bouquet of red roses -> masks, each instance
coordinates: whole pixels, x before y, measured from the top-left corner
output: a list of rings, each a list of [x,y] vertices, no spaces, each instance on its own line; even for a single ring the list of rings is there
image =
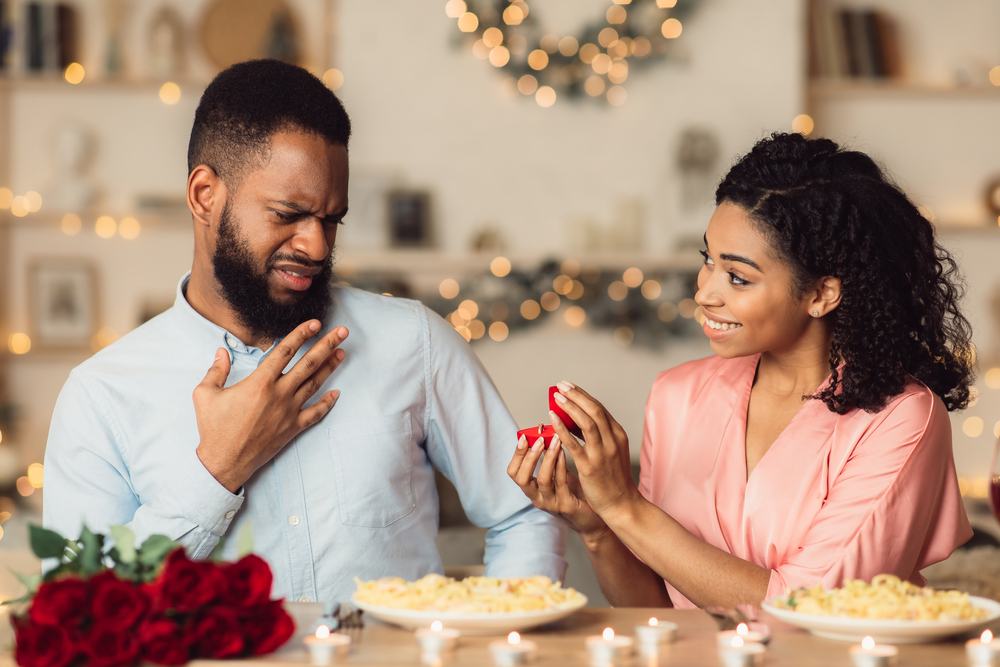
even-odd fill
[[[111,531],[114,544],[85,528],[79,540],[67,540],[55,532],[31,526],[31,546],[37,558],[58,559],[58,565],[43,576],[24,580],[30,592],[18,602],[28,603],[22,613],[11,616],[15,634],[15,661],[22,667],[127,667],[142,661],[175,666],[194,658],[222,658],[268,654],[283,645],[294,633],[294,623],[279,600],[270,600],[272,574],[265,560],[250,554],[233,563],[190,560],[180,546],[165,536],[151,536],[138,547],[130,530],[116,525]]]

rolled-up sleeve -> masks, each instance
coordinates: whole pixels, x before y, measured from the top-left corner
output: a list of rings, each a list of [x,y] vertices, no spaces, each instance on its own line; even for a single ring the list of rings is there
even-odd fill
[[[869,580],[877,574],[890,573],[907,580],[917,570],[944,559],[972,535],[958,490],[951,443],[950,423],[942,401],[927,391],[906,396],[859,443],[830,489],[826,502],[800,544],[771,572],[767,599],[802,586],[822,585],[827,588],[839,587],[847,579]]]
[[[140,541],[153,534],[163,534],[181,543],[192,557],[203,558],[209,556],[243,503],[243,496],[230,493],[204,468],[192,447],[179,446],[170,464],[170,474],[163,476],[165,486],[145,498],[138,496],[131,482],[126,442],[109,408],[109,403],[100,383],[74,371],[59,394],[51,422],[44,460],[46,474],[42,524],[68,537],[76,537],[84,524],[97,532],[106,532],[111,525],[128,525]]]
[[[473,523],[487,529],[484,559],[488,575],[501,577],[544,575],[561,580],[565,573],[562,526],[558,519],[533,507],[505,472],[516,442],[516,425],[493,383],[468,344],[439,316],[422,307],[420,311],[424,334],[427,439],[426,446],[430,460],[456,487],[466,514]]]

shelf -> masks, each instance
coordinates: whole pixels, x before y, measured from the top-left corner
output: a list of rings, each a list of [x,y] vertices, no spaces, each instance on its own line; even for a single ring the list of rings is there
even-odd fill
[[[171,81],[179,85],[182,90],[201,91],[208,85],[209,81],[184,77],[175,79],[165,78],[133,77],[111,78],[89,77],[79,84],[74,85],[66,82],[60,73],[47,73],[36,75],[8,75],[0,76],[0,92],[52,92],[91,91],[150,92],[155,94],[165,82]]]
[[[983,84],[973,84],[965,85],[897,80],[831,79],[813,79],[807,82],[809,92],[812,96],[825,98],[874,96],[891,97],[937,97],[942,98],[975,97],[1000,99],[1000,87]]]
[[[464,274],[489,270],[490,263],[498,253],[469,253],[461,254],[438,250],[410,249],[354,250],[347,248],[338,248],[336,262],[338,274],[348,276],[353,272],[396,272],[410,274]],[[619,270],[633,266],[647,271],[662,272],[698,272],[702,262],[697,253],[692,252],[691,257],[672,255],[646,255],[624,252],[603,252],[560,255],[556,253],[540,253],[528,255],[504,254],[511,262],[513,269],[534,269],[542,262],[553,258],[559,261],[570,259],[576,261],[582,269]]]

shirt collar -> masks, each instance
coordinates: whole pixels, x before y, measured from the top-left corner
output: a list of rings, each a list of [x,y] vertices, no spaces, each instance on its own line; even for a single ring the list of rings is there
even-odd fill
[[[262,354],[262,350],[246,346],[239,338],[197,312],[190,304],[186,297],[186,288],[191,276],[189,271],[179,281],[177,288],[174,305],[174,309],[185,322],[206,333],[215,341],[219,341],[219,345],[226,347],[231,353],[254,354],[252,353]]]

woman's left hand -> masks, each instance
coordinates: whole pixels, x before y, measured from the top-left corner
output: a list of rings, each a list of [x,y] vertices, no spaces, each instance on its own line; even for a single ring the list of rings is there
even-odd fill
[[[632,478],[628,439],[626,432],[601,403],[583,390],[564,381],[557,384],[559,391],[555,396],[556,401],[581,429],[584,440],[583,445],[573,436],[555,413],[550,413],[553,425],[562,445],[575,463],[584,496],[595,512],[603,517],[606,513],[625,506],[638,497],[638,491]]]

